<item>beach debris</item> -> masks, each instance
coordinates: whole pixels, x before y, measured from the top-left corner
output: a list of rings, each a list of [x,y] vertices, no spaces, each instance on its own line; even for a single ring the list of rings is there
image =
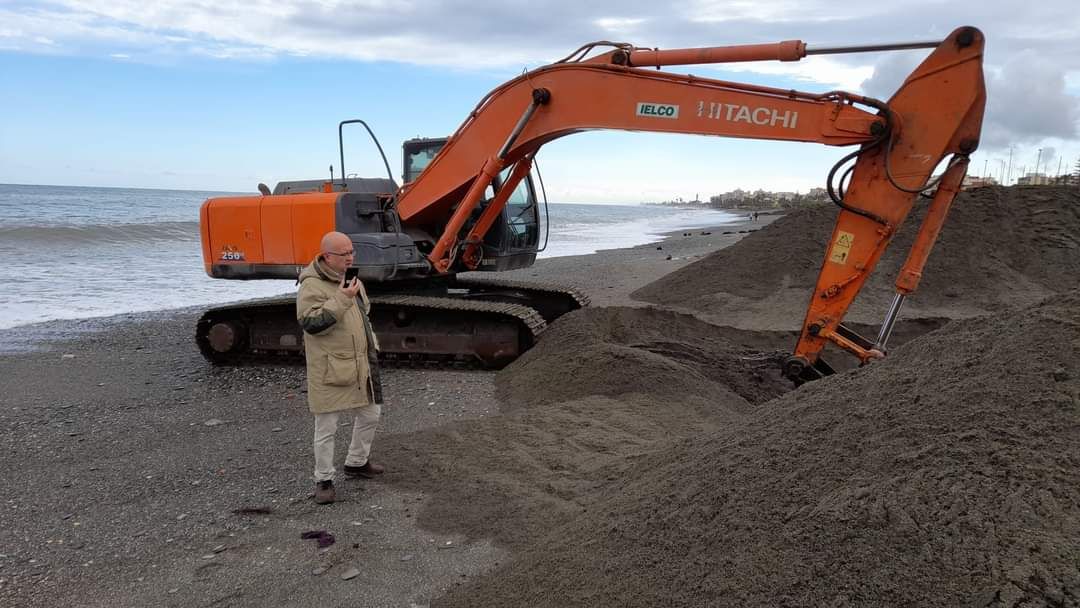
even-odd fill
[[[342,580],[349,580],[359,575],[360,571],[355,567],[351,567],[346,570],[340,575]]]
[[[219,545],[215,547],[211,550],[211,552],[217,554],[223,552],[227,549],[226,545]]]
[[[319,567],[312,570],[311,573],[312,576],[320,576],[329,570],[328,569],[327,567]]]
[[[672,260],[672,256],[671,255],[667,255],[665,259],[668,260]]]
[[[303,539],[312,539],[316,540],[320,549],[326,548],[335,543],[335,539],[332,534],[325,530],[312,530],[301,533],[300,537]]]
[[[412,554],[406,554],[400,558],[400,561],[405,562],[411,561],[416,557]]]
[[[271,432],[279,432],[283,431],[283,428],[281,427],[273,427],[271,430]]]
[[[70,354],[66,353],[61,356],[61,359],[71,359],[76,358],[76,354]]]
[[[224,424],[224,420],[213,418],[208,420],[203,423],[205,426],[212,427]]]
[[[663,249],[662,246],[658,246],[657,245],[656,250],[661,250]]]
[[[703,231],[699,234],[706,236],[713,234],[709,231]]]
[[[272,513],[272,509],[268,507],[263,507],[243,507],[232,510],[232,513],[239,515],[249,515],[270,514]]]

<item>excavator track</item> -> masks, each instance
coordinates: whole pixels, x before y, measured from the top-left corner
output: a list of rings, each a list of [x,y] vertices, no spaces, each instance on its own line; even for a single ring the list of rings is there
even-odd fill
[[[371,297],[372,309],[370,317],[381,347],[381,359],[400,365],[426,365],[440,364],[453,366],[472,365],[488,368],[501,368],[515,359],[534,344],[547,325],[540,313],[527,306],[512,303],[414,295],[382,295]]]
[[[470,290],[470,299],[480,299],[509,300],[520,299],[521,303],[538,311],[548,323],[569,312],[589,306],[590,298],[579,289],[566,285],[499,279],[491,279],[484,277],[458,277],[454,279],[453,286]]]
[[[531,307],[511,302],[444,296],[387,294],[372,296],[370,318],[381,347],[380,358],[386,363],[405,366],[501,368],[532,346],[547,324],[543,316]],[[298,364],[304,361],[302,332],[295,319],[295,299],[290,297],[216,308],[204,314],[197,324],[196,340],[204,357],[217,365],[254,365],[272,363]]]

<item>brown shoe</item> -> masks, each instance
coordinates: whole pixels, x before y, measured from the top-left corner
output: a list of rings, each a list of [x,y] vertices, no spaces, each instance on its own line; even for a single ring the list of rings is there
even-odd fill
[[[314,500],[316,504],[330,504],[334,502],[336,498],[336,494],[332,479],[323,481],[317,482],[315,491]]]
[[[373,478],[384,473],[385,469],[383,466],[373,463],[370,460],[362,466],[356,466],[344,465],[343,469],[346,476],[352,477]]]

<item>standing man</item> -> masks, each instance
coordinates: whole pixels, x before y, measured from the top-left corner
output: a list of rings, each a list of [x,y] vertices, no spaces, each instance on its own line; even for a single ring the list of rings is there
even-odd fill
[[[382,394],[376,367],[377,341],[366,316],[370,308],[369,301],[360,281],[354,277],[347,285],[344,280],[345,271],[352,265],[355,253],[351,239],[341,232],[330,232],[323,237],[318,257],[300,273],[297,299],[297,318],[304,331],[309,410],[314,414],[315,502],[319,504],[333,503],[336,497],[333,484],[335,435],[340,415],[352,416],[353,421],[352,438],[344,466],[345,476],[371,478],[383,473],[384,468],[369,461],[370,448],[381,413]]]

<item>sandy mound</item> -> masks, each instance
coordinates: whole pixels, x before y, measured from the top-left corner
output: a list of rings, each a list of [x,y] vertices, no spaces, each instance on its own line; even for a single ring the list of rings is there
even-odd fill
[[[740,423],[756,404],[791,390],[790,383],[780,378],[776,359],[792,343],[792,335],[744,332],[712,326],[686,315],[643,308],[588,308],[565,316],[543,334],[542,342],[497,375],[497,389],[504,406],[502,415],[408,435],[388,437],[380,446],[380,458],[396,463],[387,480],[435,495],[424,507],[419,519],[424,526],[474,537],[489,537],[513,548],[524,548],[547,535],[554,523],[574,519],[602,495],[597,488],[621,481],[628,471],[644,465],[658,452],[668,452],[674,439],[710,434]]]
[[[497,376],[499,401],[512,406],[551,403],[592,395],[615,396],[637,394],[668,400],[704,399],[712,403],[727,402],[740,411],[743,400],[756,404],[773,398],[790,390],[790,384],[779,376],[779,366],[791,344],[787,335],[776,336],[774,352],[760,352],[760,336],[738,335],[726,329],[705,323],[687,315],[647,308],[606,307],[582,309],[563,317],[543,334],[539,343]],[[748,341],[756,337],[758,344],[748,347]]]
[[[677,442],[624,469],[616,482],[598,485],[573,519],[567,510],[551,520],[548,536],[509,565],[449,595],[444,606],[705,606],[838,606],[1080,606],[1080,292],[1075,291],[1010,314],[956,322],[898,349],[890,359],[862,370],[813,383],[762,406],[746,424]]]
[[[961,194],[954,203],[947,222],[929,260],[918,292],[905,304],[904,317],[965,317],[993,312],[1006,305],[1026,305],[1080,285],[1080,189],[1064,187],[983,188]],[[692,309],[724,323],[757,328],[795,328],[802,320],[838,210],[830,205],[797,211],[734,244],[636,291],[632,297],[650,302]],[[928,201],[920,200],[881,260],[848,316],[850,321],[879,323],[895,290],[893,284],[926,211]]]

